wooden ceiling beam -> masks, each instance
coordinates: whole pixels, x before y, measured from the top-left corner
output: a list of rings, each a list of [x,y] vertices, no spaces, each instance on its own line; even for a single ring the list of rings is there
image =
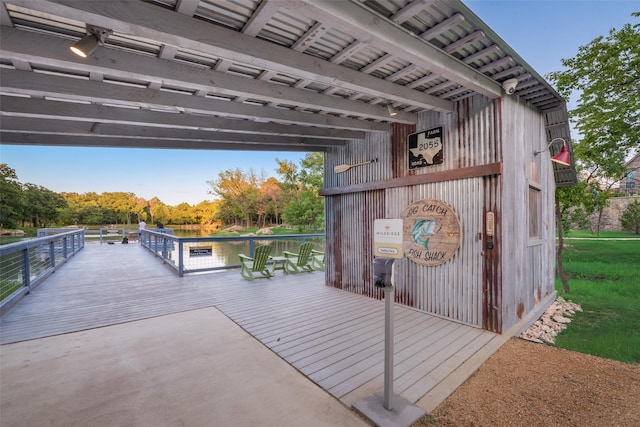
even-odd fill
[[[429,70],[485,96],[494,99],[502,96],[502,90],[501,86],[488,77],[478,73],[475,69],[452,57],[422,39],[417,38],[391,21],[383,18],[368,9],[363,4],[349,1],[319,0],[303,0],[293,3],[286,3],[286,7],[309,18],[326,23],[331,23],[336,27],[343,28],[346,33],[358,40],[364,41],[380,49],[410,61],[424,69]]]
[[[78,136],[17,133],[0,130],[0,136],[4,144],[17,145],[50,146],[93,147],[133,148],[168,149],[228,150],[235,151],[284,151],[297,152],[326,151],[327,147],[310,145],[301,140],[301,144],[295,145],[249,144],[245,142],[236,143],[209,141],[169,140],[138,138],[104,137],[77,135]]]
[[[68,49],[69,41],[59,38],[2,27],[0,31],[4,56],[25,63],[41,64],[58,69],[67,69],[90,73],[96,73],[133,81],[147,81],[151,84],[161,82],[166,86],[187,88],[194,91],[204,91],[234,97],[243,96],[261,100],[269,103],[295,105],[303,108],[324,109],[335,113],[361,117],[376,120],[390,120],[386,109],[373,107],[362,102],[327,96],[311,91],[299,89],[269,82],[265,79],[249,79],[224,73],[151,57],[146,57],[112,49],[98,49],[90,58],[84,59],[72,54]],[[418,120],[415,115],[401,112],[394,118],[395,122],[412,124]],[[263,75],[273,76],[275,71],[264,71]]]
[[[43,120],[34,118],[16,117],[3,117],[2,124],[2,130],[8,133],[40,134],[55,135],[133,138],[139,138],[167,140],[204,141],[281,145],[299,145],[303,143],[316,147],[335,147],[344,146],[346,140],[310,138],[295,136],[268,135],[252,133],[236,133],[200,130],[164,128],[96,122],[86,122],[55,120]]]
[[[90,81],[50,75],[43,76],[33,72],[10,70],[0,70],[0,77],[4,92],[26,94],[36,96],[47,96],[96,103],[121,104],[143,108],[152,108],[203,114],[214,114],[219,116],[240,118],[252,120],[266,120],[289,124],[308,125],[370,131],[388,131],[388,124],[345,118],[328,114],[322,115],[272,107],[259,106],[243,103],[224,101],[203,97],[150,90],[146,88],[131,87]]]
[[[329,62],[262,40],[171,11],[151,4],[137,1],[101,2],[90,2],[66,0],[11,0],[14,4],[54,15],[89,23],[97,23],[116,32],[150,39],[163,44],[178,46],[184,49],[205,52],[210,55],[268,70],[307,79],[331,86],[337,86],[356,92],[363,92],[406,104],[420,106],[426,109],[453,112],[453,103]],[[293,3],[283,2],[280,7],[288,7]]]
[[[159,112],[137,109],[125,109],[92,104],[88,105],[64,102],[58,102],[32,98],[21,98],[9,96],[0,96],[0,114],[3,118],[10,117],[28,117],[40,120],[63,120],[85,122],[95,122],[136,125],[150,127],[201,130],[216,131],[232,133],[252,133],[289,136],[304,136],[310,138],[349,139],[364,139],[366,134],[362,131],[269,123],[230,119],[207,115],[194,115]]]

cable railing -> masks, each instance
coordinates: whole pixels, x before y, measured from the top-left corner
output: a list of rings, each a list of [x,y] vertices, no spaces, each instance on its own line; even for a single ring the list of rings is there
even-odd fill
[[[281,256],[284,251],[297,252],[298,246],[307,241],[314,243],[314,249],[324,251],[325,245],[325,234],[305,234],[253,236],[197,237],[179,237],[156,230],[148,229],[142,231],[139,243],[162,259],[164,263],[175,269],[181,278],[184,274],[240,268],[239,253],[253,257],[256,245],[272,245],[271,256]]]
[[[71,257],[84,247],[85,237],[83,229],[70,231],[66,229],[42,229],[37,231],[39,236],[49,234],[47,237],[40,237],[23,241],[0,246],[0,315],[5,313],[25,295],[40,284],[51,274]]]

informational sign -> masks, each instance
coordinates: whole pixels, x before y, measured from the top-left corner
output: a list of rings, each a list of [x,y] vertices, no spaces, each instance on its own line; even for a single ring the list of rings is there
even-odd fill
[[[427,266],[436,266],[444,263],[451,259],[458,250],[462,236],[461,225],[457,214],[449,204],[438,200],[426,199],[414,203],[406,207],[401,214],[403,221],[403,247],[405,256],[410,260],[416,263]]]
[[[190,247],[189,250],[189,256],[192,257],[212,256],[213,252],[212,251],[212,246],[199,246],[197,247]]]
[[[403,258],[403,223],[402,219],[376,219],[374,222],[374,257],[398,259]]]
[[[443,127],[439,127],[408,135],[409,169],[414,169],[443,163]]]

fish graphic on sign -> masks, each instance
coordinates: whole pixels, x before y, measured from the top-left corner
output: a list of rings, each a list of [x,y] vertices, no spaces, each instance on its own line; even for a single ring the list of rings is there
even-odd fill
[[[435,232],[436,222],[437,221],[433,220],[422,219],[415,222],[412,231],[412,236],[415,242],[420,245],[427,249],[428,249],[429,238],[437,233],[441,227]]]

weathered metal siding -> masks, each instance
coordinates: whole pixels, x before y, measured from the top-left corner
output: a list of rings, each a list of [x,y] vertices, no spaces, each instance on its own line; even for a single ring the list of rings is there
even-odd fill
[[[434,267],[427,267],[402,259],[397,262],[396,277],[396,302],[468,324],[499,331],[501,324],[501,275],[500,266],[501,176],[497,176],[476,177],[368,191],[356,191],[327,197],[327,230],[329,253],[327,261],[327,278],[330,285],[377,298],[382,296],[372,283],[372,237],[373,221],[377,218],[397,218],[406,206],[416,201],[431,198],[447,202],[457,211],[462,227],[461,247],[450,262]],[[500,100],[494,101],[478,96],[465,99],[457,104],[454,113],[427,112],[420,115],[417,126],[395,124],[390,127],[390,134],[372,134],[364,143],[355,141],[342,148],[338,148],[328,151],[325,182],[328,189],[411,176],[449,171],[501,162],[501,139]],[[444,163],[415,170],[408,170],[407,136],[412,133],[442,125],[444,133]],[[484,231],[484,218],[487,210],[493,210],[496,216],[496,232],[494,249],[488,257],[485,253],[486,237]],[[332,167],[342,163],[352,164],[368,160],[377,157],[378,163],[357,167],[337,176]]]
[[[503,213],[502,226],[502,273],[504,286],[502,292],[502,333],[514,325],[537,306],[545,297],[554,293],[554,283],[553,278],[555,242],[554,233],[554,186],[552,169],[548,151],[535,156],[534,152],[546,149],[543,117],[529,106],[516,98],[503,99],[503,118],[504,152],[503,175],[508,178],[503,181],[503,205],[507,211]],[[529,188],[539,189],[539,203],[538,214],[539,232],[537,236],[530,236],[529,227],[534,219],[529,211]]]
[[[343,147],[337,147],[328,151],[325,157],[325,187],[330,188],[375,181],[381,181],[393,177],[392,162],[392,154],[390,148],[390,133],[384,132],[369,133],[364,141],[350,141]],[[334,173],[334,167],[343,164],[354,164],[374,159],[378,160],[374,163],[352,168],[346,172],[339,174]]]
[[[390,203],[387,209],[387,217],[398,217],[406,205],[422,199],[434,199],[441,200],[451,205],[458,215],[462,226],[461,244],[457,254],[449,261],[436,267],[428,267],[417,264],[404,258],[397,263],[396,276],[396,301],[424,311],[476,326],[482,326],[482,285],[483,271],[481,234],[483,227],[483,178],[478,178],[460,180],[387,190],[387,199],[395,201],[394,206]]]
[[[332,286],[380,299],[383,293],[373,287],[371,267],[373,257],[372,252],[373,219],[384,218],[385,198],[385,191],[371,191],[369,192],[358,192],[325,198],[326,226],[327,243],[326,274],[328,284]],[[372,181],[381,181],[392,177],[392,166],[389,133],[371,133],[364,142],[352,141],[344,147],[336,148],[328,152],[325,157],[325,184],[327,188],[338,187]],[[353,164],[377,158],[377,162],[353,168],[342,174],[334,173],[333,168],[340,164]]]
[[[500,136],[499,117],[496,113],[499,109],[499,100],[493,101],[481,96],[473,96],[456,103],[454,113],[445,113],[431,112],[420,114],[416,128],[411,133],[442,126],[444,134],[444,160],[442,164],[412,170],[408,170],[408,152],[405,138],[401,146],[394,146],[395,153],[394,171],[397,177],[445,171],[459,168],[483,165],[501,161],[500,144],[496,143]]]
[[[502,332],[502,326],[501,308],[502,302],[502,272],[500,260],[503,259],[502,254],[502,227],[500,226],[502,222],[502,176],[491,176],[483,179],[484,209],[485,221],[487,212],[494,212],[495,228],[492,240],[494,248],[489,248],[489,237],[483,231],[483,287],[482,291],[483,297],[483,328],[495,332]]]

